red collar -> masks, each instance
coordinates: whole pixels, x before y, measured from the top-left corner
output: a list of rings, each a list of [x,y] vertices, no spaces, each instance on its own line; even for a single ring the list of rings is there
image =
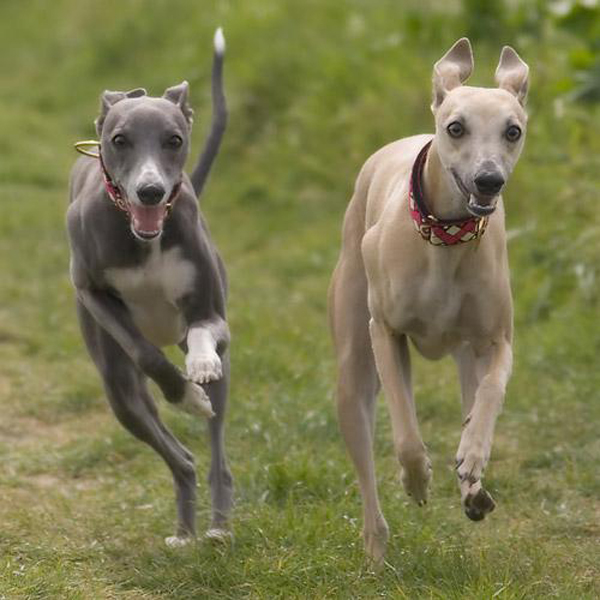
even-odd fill
[[[86,140],[75,143],[75,149],[82,154],[99,160],[105,189],[109,197],[115,206],[124,212],[129,215],[130,211],[127,203],[118,185],[112,178],[105,167],[101,152],[101,145],[99,141],[93,140]],[[175,185],[167,202],[166,211],[166,216],[168,216],[179,194],[181,187],[181,181]],[[88,149],[91,147],[97,147],[99,151],[95,152]]]
[[[441,220],[432,215],[426,206],[422,183],[423,172],[427,154],[432,142],[430,141],[422,148],[417,157],[412,168],[409,189],[409,208],[412,219],[419,234],[428,242],[436,246],[451,246],[479,239],[483,236],[488,223],[488,217],[470,217],[464,220]]]
[[[105,166],[101,153],[98,151],[98,156],[102,173],[105,190],[115,206],[126,213],[130,213],[126,200],[124,199],[120,189],[116,183],[112,179]]]

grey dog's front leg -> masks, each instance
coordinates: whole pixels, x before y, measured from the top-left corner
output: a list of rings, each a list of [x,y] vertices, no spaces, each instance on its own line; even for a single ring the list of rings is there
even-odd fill
[[[102,328],[111,335],[138,368],[147,376],[156,382],[167,400],[187,412],[206,417],[212,417],[214,413],[207,395],[201,387],[187,380],[183,374],[165,356],[161,350],[146,340],[136,327],[128,310],[120,300],[108,292],[86,288],[77,288],[77,297]]]
[[[186,368],[189,379],[199,384],[204,384],[221,379],[223,374],[222,357],[226,351],[229,344],[230,335],[226,321],[219,316],[215,316],[212,320],[201,321],[190,324],[186,340],[187,351],[186,356]]]
[[[85,289],[77,289],[78,298],[102,328],[110,334],[141,371],[157,383],[167,400],[173,403],[181,402],[185,393],[187,381],[183,374],[166,358],[162,351],[146,340],[138,330],[125,306],[118,298],[104,291]]]
[[[209,268],[204,272],[206,283],[201,294],[188,295],[180,300],[180,306],[188,323],[188,336],[181,346],[186,354],[186,367],[188,376],[191,380],[201,384],[209,396],[215,415],[208,423],[211,449],[211,465],[208,480],[211,489],[212,505],[212,517],[210,529],[206,533],[207,538],[218,541],[226,541],[231,537],[229,517],[233,502],[233,480],[226,456],[224,427],[230,375],[229,352],[230,333],[225,317],[225,277],[224,270],[218,271],[218,263],[208,261]]]

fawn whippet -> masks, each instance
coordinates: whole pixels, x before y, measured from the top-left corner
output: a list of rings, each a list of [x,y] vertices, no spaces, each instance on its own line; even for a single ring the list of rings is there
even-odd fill
[[[457,363],[461,387],[464,427],[455,462],[464,510],[469,518],[479,521],[494,508],[494,501],[481,485],[481,478],[490,454],[494,425],[502,404],[512,364],[512,304],[501,191],[523,148],[527,119],[524,108],[528,84],[528,67],[511,47],[503,48],[496,72],[497,89],[462,86],[473,70],[470,41],[463,37],[434,65],[432,111],[435,118],[435,134],[409,137],[387,145],[368,159],[360,173],[344,220],[341,253],[330,285],[330,317],[338,367],[336,398],[341,431],[358,475],[364,507],[364,539],[367,556],[376,561],[382,561],[389,533],[377,496],[373,451],[375,398],[382,384],[388,406],[403,486],[419,505],[425,503],[432,470],[419,430],[412,390],[408,338],[425,358],[436,360],[450,353]]]
[[[188,152],[193,110],[188,105],[188,82],[167,89],[161,98],[148,97],[142,88],[127,92],[103,92],[96,128],[100,138],[98,154],[80,158],[72,171],[67,226],[71,249],[70,275],[76,290],[78,316],[86,346],[101,376],[112,410],[125,428],[156,451],[172,471],[178,511],[177,534],[164,540],[171,546],[183,545],[195,536],[196,475],[193,456],[163,424],[147,387],[148,377],[156,383],[168,401],[189,412],[211,418],[208,424],[212,456],[209,477],[212,499],[212,524],[207,537],[225,539],[228,534],[228,516],[232,502],[232,479],[225,455],[223,427],[229,376],[229,332],[225,317],[226,281],[224,268],[196,202],[218,150],[226,123],[226,109],[222,83],[222,68],[225,44],[220,28],[215,35],[212,81],[214,120],[201,157],[190,178],[182,171]],[[177,343],[185,353],[187,377],[165,357],[159,347]]]

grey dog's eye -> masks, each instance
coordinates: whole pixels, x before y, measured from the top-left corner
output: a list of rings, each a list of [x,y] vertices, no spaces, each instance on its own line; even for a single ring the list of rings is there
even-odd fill
[[[114,146],[118,147],[122,147],[126,145],[126,140],[125,136],[121,134],[117,134],[112,138],[112,142]]]
[[[181,147],[183,143],[183,142],[182,138],[178,135],[175,134],[170,137],[167,142],[167,146],[173,149],[177,149]]]
[[[516,125],[512,125],[506,130],[505,135],[506,139],[511,142],[515,142],[520,138],[522,133],[520,128]]]
[[[459,138],[463,135],[465,131],[463,126],[460,122],[456,121],[451,123],[447,126],[447,131],[450,136],[454,138]]]

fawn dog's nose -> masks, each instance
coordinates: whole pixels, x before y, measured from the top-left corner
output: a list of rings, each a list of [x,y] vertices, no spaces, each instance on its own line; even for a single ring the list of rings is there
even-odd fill
[[[498,194],[505,182],[504,177],[498,172],[484,172],[477,175],[474,180],[477,189],[481,194],[490,196]]]

